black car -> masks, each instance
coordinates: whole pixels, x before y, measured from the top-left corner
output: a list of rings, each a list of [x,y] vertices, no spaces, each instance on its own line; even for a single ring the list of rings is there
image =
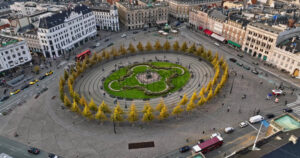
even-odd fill
[[[41,151],[37,148],[31,147],[28,149],[28,152],[33,154],[38,155],[40,152]]]
[[[46,78],[48,76],[44,75],[42,76],[41,77],[40,75],[39,80],[42,80]]]
[[[9,96],[5,96],[1,98],[0,101],[1,102],[5,101],[5,100],[9,99]]]
[[[241,54],[237,54],[238,57],[243,58],[243,55]]]
[[[190,150],[190,147],[188,146],[184,146],[180,148],[179,151],[179,152],[183,153],[186,152]]]
[[[237,61],[235,58],[231,58],[228,60],[234,63]]]
[[[44,88],[39,92],[42,93],[43,93],[49,89],[46,87]]]
[[[283,112],[288,113],[294,112],[292,111],[294,110],[290,108],[287,108],[283,109]]]
[[[109,47],[115,44],[113,43],[111,43],[106,46]]]
[[[266,118],[270,119],[275,117],[275,115],[271,113],[267,114],[266,113]]]
[[[246,70],[250,70],[250,67],[246,65],[245,65],[242,67]]]
[[[133,34],[137,34],[138,32],[139,31],[134,31]]]
[[[250,71],[254,74],[258,75],[260,73],[258,71],[254,70]]]
[[[31,85],[27,84],[23,86],[22,85],[21,90],[23,90],[29,87]]]
[[[108,39],[106,39],[103,41],[107,42],[110,40]]]

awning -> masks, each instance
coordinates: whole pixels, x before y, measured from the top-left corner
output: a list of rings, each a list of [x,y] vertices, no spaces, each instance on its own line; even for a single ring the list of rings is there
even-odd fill
[[[228,43],[239,48],[242,46],[230,40],[228,40]]]
[[[204,33],[210,36],[210,34],[211,36],[213,32],[210,30],[206,29],[205,28]]]
[[[203,27],[199,26],[198,28],[199,30],[203,30]]]
[[[221,36],[214,33],[210,36],[222,42],[226,39],[225,38]]]

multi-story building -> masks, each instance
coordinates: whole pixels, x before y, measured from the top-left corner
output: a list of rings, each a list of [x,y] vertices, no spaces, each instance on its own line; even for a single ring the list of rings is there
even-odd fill
[[[300,40],[299,36],[300,34],[297,35],[292,37],[291,37],[282,41],[283,42],[278,43],[276,47],[274,47],[272,55],[270,57],[270,62],[278,68],[278,69],[287,71],[288,72],[292,75],[296,77],[300,77],[300,72],[299,74],[300,66]]]
[[[120,30],[119,23],[119,18],[117,6],[113,5],[112,6],[107,3],[101,3],[101,4],[92,8],[91,8],[96,19],[96,25],[102,30],[118,31]]]
[[[42,51],[41,47],[37,33],[37,31],[33,30],[23,33],[17,33],[16,36],[22,39],[27,42],[28,47],[31,52],[40,53],[42,53]]]
[[[125,28],[129,30],[132,29],[138,29],[142,28],[155,26],[165,24],[168,22],[168,7],[167,3],[161,2],[153,3],[145,5],[142,4],[138,5],[132,4],[125,2],[117,2],[116,5],[118,9],[120,20],[125,26]]]
[[[219,35],[222,35],[223,29],[223,25],[227,18],[228,17],[224,15],[221,11],[214,9],[213,10],[209,12],[208,19],[208,29],[215,33]]]
[[[96,31],[96,26],[95,15],[93,15],[92,10],[86,6],[81,4],[74,7],[64,11],[60,11],[60,12],[41,19],[40,20],[38,31],[38,35],[42,51],[45,57],[57,57],[61,55],[69,52],[75,48],[80,46],[90,39],[96,36],[97,32]]]
[[[3,71],[8,70],[15,67],[23,64],[27,62],[31,61],[32,58],[29,50],[27,45],[25,41],[20,41],[16,39],[10,37],[0,36],[0,72]]]
[[[268,25],[267,24],[257,23],[249,23],[246,30],[246,33],[242,48],[243,51],[250,54],[254,57],[256,57],[262,60],[267,61],[270,59],[273,49],[276,45],[276,41],[279,35],[279,34],[282,30],[279,29]]]
[[[209,9],[205,7],[200,7],[198,8],[192,9],[189,13],[189,23],[192,28],[201,30],[209,28],[208,27],[208,13]]]
[[[160,1],[164,1],[168,2],[169,6],[169,14],[177,19],[182,20],[188,20],[189,18],[189,13],[191,10],[196,8],[200,6],[201,5],[216,6],[220,6],[222,1],[223,0],[162,0]]]
[[[229,16],[227,21],[224,23],[223,32],[222,34],[224,38],[226,38],[228,43],[236,47],[241,48],[241,45],[242,47],[246,32],[246,28],[248,24],[250,21],[244,18],[239,15],[235,15],[235,14]]]
[[[47,10],[47,9],[43,7],[39,7],[41,6],[36,4],[38,3],[32,2],[16,2],[10,6],[11,11],[15,14],[18,15],[29,16],[39,11],[43,12]]]

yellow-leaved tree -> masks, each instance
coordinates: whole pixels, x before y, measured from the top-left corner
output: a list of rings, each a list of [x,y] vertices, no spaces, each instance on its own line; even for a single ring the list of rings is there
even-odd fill
[[[184,111],[182,107],[180,106],[182,105],[178,105],[174,107],[172,113],[172,115],[176,115],[174,116],[178,117],[178,115],[182,113]]]
[[[174,51],[178,51],[179,49],[179,45],[178,41],[175,41],[173,44],[173,49]]]
[[[75,99],[73,99],[72,108],[71,106],[71,111],[75,112],[80,113],[80,108],[79,108],[77,103]]]
[[[196,91],[194,91],[191,98],[189,99],[194,102],[198,97]]]
[[[64,105],[67,107],[71,107],[71,103],[69,99],[65,94],[64,97]]]
[[[184,94],[184,95],[179,103],[179,105],[185,105],[188,101],[189,100],[186,94]]]
[[[136,53],[136,50],[132,43],[130,43],[128,49],[130,53]]]
[[[144,122],[149,122],[153,120],[154,120],[154,118],[153,109],[152,111],[149,107],[146,112],[144,114],[142,120]]]
[[[171,47],[169,41],[167,39],[163,46],[164,50],[169,51]]]
[[[119,103],[117,103],[117,105],[114,109],[114,111],[111,116],[112,120],[118,122],[120,122],[124,120],[123,113],[124,115],[124,112],[121,108]]]
[[[140,52],[144,51],[144,48],[142,43],[140,42],[138,42],[137,47],[137,48]]]
[[[92,97],[91,99],[88,106],[89,106],[90,110],[95,111],[99,110],[98,109],[98,108],[93,99]]]
[[[147,101],[145,104],[142,112],[145,113],[146,113],[149,108],[152,113],[153,111],[153,109],[149,102]]]
[[[160,112],[159,116],[158,117],[159,120],[163,120],[169,117],[169,113],[167,108],[165,104],[161,109]]]
[[[92,114],[88,105],[85,105],[83,110],[82,115],[86,117],[87,118],[92,119]]]
[[[133,124],[137,121],[138,121],[139,118],[138,113],[136,109],[136,107],[133,101],[130,107],[130,109],[128,113],[128,118],[127,118],[129,122]]]
[[[187,48],[187,43],[185,42],[183,42],[180,49],[181,51],[186,52],[188,47]]]
[[[146,50],[148,51],[152,51],[153,49],[152,44],[148,41],[146,45]]]
[[[165,104],[163,99],[162,97],[159,103],[158,103],[155,109],[157,111],[161,111],[162,108]]]
[[[159,40],[156,41],[154,46],[155,50],[161,50],[162,48],[162,47]]]
[[[107,116],[105,114],[101,109],[102,108],[98,108],[97,113],[95,115],[95,119],[99,120],[100,122],[101,120],[102,125],[104,121],[107,120]]]
[[[109,107],[105,102],[106,101],[102,101],[102,102],[99,107],[104,113],[111,113],[111,109]]]

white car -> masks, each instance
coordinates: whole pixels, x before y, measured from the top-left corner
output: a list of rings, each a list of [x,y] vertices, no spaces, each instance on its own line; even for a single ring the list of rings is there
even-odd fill
[[[226,127],[224,130],[224,132],[228,134],[233,132],[234,130],[234,128],[232,127]]]
[[[222,135],[218,132],[214,133],[209,137],[212,138],[217,136],[221,136]]]
[[[101,46],[100,45],[99,41],[98,44],[97,42],[95,46],[97,47]]]
[[[124,38],[128,35],[125,34],[122,34],[121,37]]]
[[[219,47],[220,46],[219,43],[215,42],[214,44]]]
[[[243,128],[249,125],[248,124],[247,122],[242,122],[238,125],[242,128]]]

